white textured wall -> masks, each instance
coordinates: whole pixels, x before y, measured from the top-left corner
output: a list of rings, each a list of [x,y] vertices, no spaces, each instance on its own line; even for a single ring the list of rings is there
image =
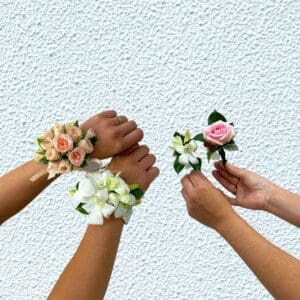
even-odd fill
[[[166,146],[175,129],[191,128],[195,134],[205,125],[207,116],[216,107],[238,125],[239,133],[237,140],[241,150],[230,157],[235,164],[253,169],[289,189],[299,192],[299,112],[299,2],[286,0],[236,1],[213,0],[209,1],[64,1],[0,0],[0,75],[1,175],[31,158],[34,148],[34,137],[57,120],[86,119],[92,114],[107,108],[113,108],[136,119],[145,132],[145,141],[157,156],[161,174],[146,196],[143,204],[124,231],[117,261],[107,294],[108,299],[270,299],[269,295],[228,245],[217,234],[188,218],[180,193],[179,179],[171,169],[172,157]],[[74,202],[65,194],[79,175],[74,173],[59,179],[39,196],[30,206],[0,227],[0,299],[44,299],[76,249],[86,227],[84,219],[74,211]],[[300,257],[300,233],[298,229],[266,213],[237,209],[251,225],[275,243],[296,256]],[[205,164],[205,173],[212,169]]]

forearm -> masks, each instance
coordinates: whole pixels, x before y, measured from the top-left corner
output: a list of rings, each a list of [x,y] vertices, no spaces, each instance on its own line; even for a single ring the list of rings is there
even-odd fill
[[[274,185],[271,190],[270,195],[266,201],[265,210],[291,223],[299,227],[300,227],[300,196],[296,194]]]
[[[38,172],[46,168],[46,166],[37,164],[36,162],[32,160],[10,172],[0,178],[0,224],[11,217],[17,213],[21,210],[33,200],[41,191],[51,183],[55,179],[47,180],[48,173],[42,176],[33,182],[29,179]]]
[[[259,234],[237,215],[236,215],[218,228],[219,232],[227,241],[239,255],[253,272],[272,295],[277,299],[299,299],[300,291],[300,261],[275,246]]]
[[[122,231],[123,223],[121,219],[114,219],[112,216],[110,219],[106,220],[102,226],[96,225],[89,225],[82,241],[74,256],[62,274],[51,293],[48,299],[78,299],[101,299],[104,297],[113,267]]]

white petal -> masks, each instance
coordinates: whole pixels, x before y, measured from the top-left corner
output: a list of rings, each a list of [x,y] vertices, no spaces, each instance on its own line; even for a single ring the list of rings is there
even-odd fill
[[[135,205],[136,201],[136,199],[134,195],[130,194],[129,193],[129,198],[128,205]]]
[[[114,214],[115,218],[121,218],[126,215],[128,209],[123,206],[124,205],[119,204],[115,211],[114,210]]]
[[[85,202],[86,200],[83,195],[80,191],[76,191],[73,197],[74,197],[74,199],[78,202]]]
[[[109,203],[115,206],[116,207],[118,206],[119,202],[119,195],[115,193],[111,192],[113,193],[109,193]]]
[[[100,200],[104,201],[108,200],[108,193],[106,188],[102,188],[104,189],[99,190],[96,192],[96,196],[100,198]]]
[[[95,188],[90,179],[86,178],[81,181],[80,181],[78,189],[82,194],[83,196],[88,197],[92,196],[95,192]]]
[[[189,161],[188,156],[186,153],[184,153],[179,156],[179,160],[178,160],[180,164],[185,165],[187,165],[185,166],[189,165]]]
[[[95,210],[99,210],[99,207],[93,202],[89,202],[85,203],[84,207],[87,212],[90,213],[94,211]]]
[[[87,214],[87,218],[88,224],[98,225],[102,225],[103,223],[103,216],[101,211],[98,207],[98,209],[96,209],[88,215]]]
[[[115,208],[114,206],[109,204],[105,203],[103,208],[102,209],[102,213],[104,217],[109,218],[112,213],[114,212]]]
[[[132,208],[128,209],[126,214],[124,215],[123,220],[125,224],[128,224],[130,219],[133,212]]]
[[[116,191],[115,192],[119,194],[120,195],[124,195],[129,193],[130,192],[130,188],[129,187],[124,181],[120,181],[120,184],[118,188],[114,190]]]
[[[175,151],[181,154],[184,153],[185,148],[184,147],[183,145],[179,145],[175,147]]]
[[[191,164],[198,164],[199,162],[197,158],[193,155],[192,154],[188,154],[188,159]]]

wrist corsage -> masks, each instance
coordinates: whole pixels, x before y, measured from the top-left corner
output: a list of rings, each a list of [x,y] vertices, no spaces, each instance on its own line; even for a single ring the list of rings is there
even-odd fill
[[[115,218],[122,218],[125,224],[129,222],[133,209],[133,207],[140,204],[143,193],[138,184],[127,184],[120,176],[120,174],[114,174],[107,170],[100,170],[102,171],[91,173],[87,173],[85,178],[76,184],[76,189],[70,190],[69,194],[75,198],[78,202],[77,210],[81,213],[87,216],[87,220],[89,224],[97,224],[102,225],[104,221],[104,218],[109,218],[113,214]]]
[[[67,173],[75,169],[77,170],[86,166],[89,158],[89,154],[93,152],[96,141],[96,136],[93,129],[83,130],[79,127],[79,121],[62,124],[57,123],[56,125],[49,130],[44,132],[42,135],[37,138],[38,149],[35,154],[34,160],[40,164],[47,164],[47,170],[43,170],[32,177],[31,180],[34,181],[46,173],[49,173],[48,180],[58,174]]]
[[[198,147],[197,142],[202,142],[207,151],[207,158],[209,162],[212,159],[218,159],[220,156],[224,164],[227,162],[225,151],[236,151],[238,148],[234,140],[236,134],[233,123],[228,123],[224,116],[215,110],[209,116],[208,121],[208,125],[202,132],[191,138],[189,130],[183,135],[177,132],[174,135],[169,147],[173,149],[173,153],[175,157],[174,168],[177,173],[181,172],[184,167],[191,167],[196,170],[201,170],[201,161],[200,157],[197,157],[196,152]]]

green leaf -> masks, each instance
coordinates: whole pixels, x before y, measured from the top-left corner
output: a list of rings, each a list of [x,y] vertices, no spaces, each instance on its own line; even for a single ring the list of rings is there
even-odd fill
[[[232,122],[228,123],[233,126],[234,126],[234,123]]]
[[[79,186],[79,182],[77,182],[76,186],[76,190],[78,190]]]
[[[141,203],[141,198],[138,198],[137,197],[136,202],[134,206],[140,205]]]
[[[138,188],[139,188],[139,184],[129,184],[130,191],[132,191]]]
[[[194,170],[201,171],[202,162],[200,158],[196,158],[198,159],[198,163],[196,164],[191,164]]]
[[[40,144],[41,143],[44,141],[45,141],[45,137],[43,136],[38,136],[37,138],[37,142],[39,146]]]
[[[237,151],[239,150],[237,145],[235,143],[231,144],[233,143],[229,143],[225,145],[222,147],[226,150],[231,151]]]
[[[69,191],[69,195],[73,197],[74,195],[77,191],[76,189],[72,189],[70,190]]]
[[[215,151],[209,150],[207,152],[207,158],[208,162],[211,160],[212,156],[213,155]]]
[[[183,169],[184,168],[184,164],[183,166],[181,163],[179,163],[178,159],[179,161],[179,155],[174,162],[174,169],[178,175]]]
[[[80,166],[80,168],[83,168],[87,166],[88,164],[88,160],[86,155],[85,158],[83,162]]]
[[[194,140],[201,141],[199,142],[204,142],[204,138],[202,133],[198,134],[192,139]]]
[[[208,120],[208,125],[209,125],[221,120],[222,121],[227,122],[226,118],[220,113],[215,110],[209,115]]]
[[[79,203],[79,204],[76,208],[76,210],[85,215],[86,215],[90,214],[85,210],[83,206],[85,203]]]
[[[36,153],[41,155],[45,155],[46,151],[41,148],[39,148],[36,152]]]
[[[74,126],[79,127],[79,121],[77,119],[74,123]]]
[[[49,161],[45,156],[41,158],[38,162],[40,164],[48,164]]]
[[[222,148],[220,148],[219,153],[222,159],[223,165],[225,165],[227,161],[226,159],[226,155],[224,149]]]
[[[130,192],[130,193],[136,197],[136,198],[140,199],[144,194],[144,193],[141,188],[138,188],[134,190]]]

